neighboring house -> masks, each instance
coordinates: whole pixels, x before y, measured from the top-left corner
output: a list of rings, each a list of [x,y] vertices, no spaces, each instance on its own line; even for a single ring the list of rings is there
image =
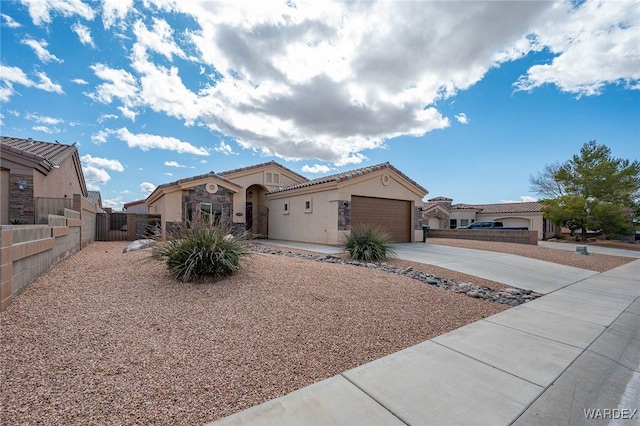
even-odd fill
[[[102,204],[101,193],[98,191],[86,191],[88,192],[87,199],[98,207],[102,208]]]
[[[124,211],[128,213],[143,214],[148,214],[148,209],[146,203],[145,205],[145,200],[137,200],[127,203],[126,202],[123,206]]]
[[[55,199],[69,199],[72,206],[73,194],[79,194],[86,198],[88,194],[77,148],[73,145],[69,145],[25,139],[0,136],[0,205],[0,224],[9,224],[11,220],[21,220],[28,224],[38,223],[37,203]]]
[[[427,191],[389,163],[381,164],[310,180],[275,162],[271,161],[240,169],[201,175],[158,186],[145,202],[151,214],[162,214],[162,232],[166,233],[184,220],[191,220],[201,214],[229,219],[237,228],[249,230],[252,234],[262,237],[328,244],[340,244],[344,235],[349,233],[352,225],[363,223],[377,224],[388,231],[396,242],[420,241],[422,233],[419,220],[419,208]]]
[[[431,229],[454,229],[458,227],[467,226],[477,221],[501,221],[505,227],[526,227],[530,230],[538,231],[539,239],[545,239],[557,236],[558,229],[543,217],[542,204],[538,202],[527,202],[484,204],[452,204],[452,199],[444,197],[436,197],[423,204],[422,215],[424,224],[429,225]]]

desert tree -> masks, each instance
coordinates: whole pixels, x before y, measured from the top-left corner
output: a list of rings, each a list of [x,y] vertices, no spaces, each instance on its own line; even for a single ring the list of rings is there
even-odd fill
[[[581,230],[581,241],[586,241],[588,229],[599,230],[606,234],[622,234],[634,232],[634,219],[638,214],[640,191],[640,161],[612,157],[610,148],[591,141],[582,146],[580,153],[575,155],[569,160],[546,165],[543,170],[530,178],[531,190],[542,197],[543,211],[546,218],[556,225],[567,227],[572,231]]]

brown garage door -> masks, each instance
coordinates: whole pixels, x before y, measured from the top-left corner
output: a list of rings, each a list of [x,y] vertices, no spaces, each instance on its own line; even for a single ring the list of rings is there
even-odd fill
[[[411,242],[411,203],[408,201],[368,197],[356,196],[351,196],[351,221],[352,225],[363,224],[375,224],[380,226],[390,234],[393,242]]]

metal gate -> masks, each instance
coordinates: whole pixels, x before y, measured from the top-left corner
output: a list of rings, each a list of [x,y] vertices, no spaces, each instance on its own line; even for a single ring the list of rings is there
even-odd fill
[[[124,241],[128,240],[127,219],[127,213],[100,213],[96,215],[96,241]]]

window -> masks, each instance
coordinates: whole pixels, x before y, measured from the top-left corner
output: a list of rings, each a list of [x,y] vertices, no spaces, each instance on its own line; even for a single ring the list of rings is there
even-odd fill
[[[266,177],[265,179],[267,183],[271,183],[272,181],[272,173],[266,173]]]
[[[310,199],[306,199],[304,202],[304,211],[305,213],[309,213],[312,212],[312,208],[313,206],[311,197]]]
[[[222,204],[216,203],[200,203],[200,215],[204,218],[208,218],[211,223],[217,223],[220,221],[222,214]]]
[[[287,202],[285,202],[283,206],[283,214],[289,214],[289,203]]]
[[[450,229],[456,229],[457,227],[457,219],[450,219]]]
[[[273,174],[273,183],[275,184],[279,184],[279,174]]]
[[[468,226],[469,224],[469,219],[461,219],[460,222],[460,226]]]

